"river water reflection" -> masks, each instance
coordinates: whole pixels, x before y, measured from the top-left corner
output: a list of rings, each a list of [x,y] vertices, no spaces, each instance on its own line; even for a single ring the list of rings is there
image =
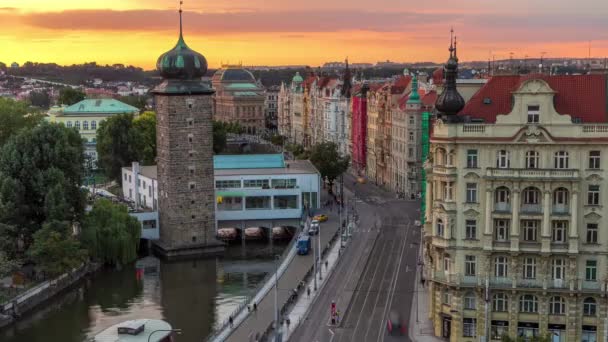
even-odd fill
[[[201,342],[208,335],[214,326],[221,323],[247,296],[251,295],[267,274],[275,269],[273,255],[282,253],[286,245],[251,245],[246,248],[230,247],[223,257],[167,263],[154,257],[141,258],[136,264],[128,265],[117,271],[103,271],[62,295],[54,299],[12,326],[0,332],[0,342],[81,342],[112,325],[126,320],[140,318],[154,318],[167,320],[174,328],[182,328],[183,334],[176,337],[176,342]]]

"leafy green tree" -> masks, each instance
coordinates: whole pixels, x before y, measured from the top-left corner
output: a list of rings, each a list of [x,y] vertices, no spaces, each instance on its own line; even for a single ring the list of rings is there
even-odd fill
[[[5,144],[9,137],[17,133],[22,129],[27,128],[32,128],[42,121],[42,115],[39,114],[37,110],[32,110],[26,102],[20,101],[15,101],[11,99],[0,97],[0,147]]]
[[[51,101],[49,94],[45,91],[33,91],[35,92],[31,92],[29,96],[29,100],[32,106],[38,107],[40,108],[47,109],[50,107]]]
[[[124,96],[119,98],[120,101],[140,109],[140,111],[141,111],[145,110],[147,102],[147,96],[131,95],[129,96]]]
[[[80,219],[84,210],[85,200],[84,195],[80,188],[82,184],[84,150],[81,137],[75,130],[66,128],[62,124],[43,123],[31,130],[24,130],[10,138],[0,150],[0,223],[13,227],[9,229],[0,229],[9,235],[18,236],[20,244],[25,250],[31,244],[33,234],[47,222],[53,220],[65,222],[74,222]]]
[[[278,146],[283,146],[286,140],[286,137],[278,134],[276,134],[270,137],[270,139],[271,143]]]
[[[338,151],[338,145],[332,142],[323,142],[312,147],[310,157],[311,161],[319,171],[321,174],[322,178],[326,179],[331,187],[335,179],[340,175],[347,170],[350,160],[348,156],[342,157]]]
[[[145,165],[155,165],[157,152],[156,145],[156,112],[148,111],[133,119],[133,130],[134,128],[133,142],[135,145],[135,150],[138,156],[138,160]]]
[[[38,230],[34,235],[34,242],[28,251],[29,255],[35,263],[43,269],[48,275],[53,276],[59,275],[79,266],[87,259],[87,251],[83,249],[79,241],[73,237],[70,231],[68,222],[51,221],[45,224],[42,229]]]
[[[135,130],[133,128],[133,115],[129,114],[123,114],[114,116],[102,122],[97,131],[97,140],[96,147],[98,155],[98,163],[104,171],[107,177],[116,181],[122,185],[121,168],[130,164],[134,161],[139,161],[138,157],[137,144],[133,143],[137,139]]]
[[[227,130],[226,126],[223,122],[217,121],[213,121],[213,150],[215,154],[219,154],[226,148],[227,142]]]
[[[20,267],[21,267],[21,263],[17,260],[8,258],[7,254],[4,251],[0,250],[0,277],[3,277],[9,275]]]
[[[85,99],[85,93],[80,90],[69,87],[65,87],[67,88],[62,88],[60,91],[59,98],[59,102],[60,104],[69,106],[79,102]]]
[[[91,211],[87,214],[83,223],[82,235],[81,236],[84,245],[88,246],[91,256],[95,259],[109,264],[126,263],[136,260],[141,232],[141,226],[136,218],[129,215],[126,205],[114,204],[106,199],[101,199],[96,201]]]

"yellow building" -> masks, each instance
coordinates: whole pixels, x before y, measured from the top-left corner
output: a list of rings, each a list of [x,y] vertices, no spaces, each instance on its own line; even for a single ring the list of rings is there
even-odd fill
[[[85,154],[91,162],[92,167],[96,166],[97,157],[96,146],[96,134],[101,122],[114,115],[127,114],[133,114],[138,115],[139,109],[114,99],[86,99],[67,107],[52,107],[47,114],[49,122],[63,123],[66,127],[78,130],[82,137],[85,145]]]

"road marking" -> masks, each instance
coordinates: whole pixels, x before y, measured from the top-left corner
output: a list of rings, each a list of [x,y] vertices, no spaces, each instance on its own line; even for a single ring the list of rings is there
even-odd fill
[[[330,342],[334,340],[333,339],[335,335],[335,333],[330,329],[327,330],[331,333],[331,335]]]

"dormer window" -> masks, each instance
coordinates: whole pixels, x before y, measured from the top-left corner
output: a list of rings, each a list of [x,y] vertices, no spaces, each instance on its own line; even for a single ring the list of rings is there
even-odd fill
[[[527,119],[527,123],[535,124],[539,123],[540,110],[540,106],[538,105],[528,105]]]

